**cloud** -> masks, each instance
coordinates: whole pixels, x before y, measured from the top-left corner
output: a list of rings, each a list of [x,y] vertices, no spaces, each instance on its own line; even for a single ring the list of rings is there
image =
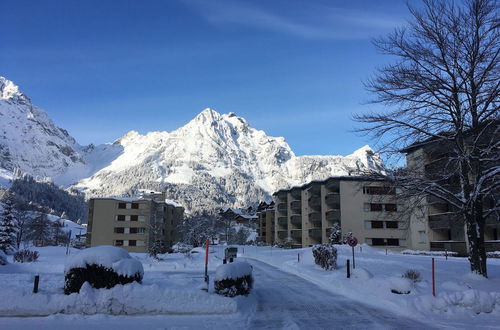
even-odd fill
[[[381,13],[364,11],[303,2],[300,5],[291,1],[287,1],[276,7],[279,2],[273,1],[268,3],[274,4],[275,8],[251,5],[240,1],[219,0],[215,1],[193,0],[183,0],[182,2],[195,10],[210,23],[220,25],[236,25],[251,28],[279,32],[308,39],[360,39],[369,38],[378,33],[386,32],[403,23],[403,20],[396,20]]]

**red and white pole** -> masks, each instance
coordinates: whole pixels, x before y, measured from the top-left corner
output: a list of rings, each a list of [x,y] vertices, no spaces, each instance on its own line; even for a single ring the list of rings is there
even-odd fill
[[[436,294],[435,277],[435,258],[432,258],[432,293],[434,297]]]
[[[209,249],[209,245],[210,243],[208,238],[206,241],[206,249],[205,266],[205,281],[207,284],[207,289],[208,287],[209,280],[208,273],[208,261]]]

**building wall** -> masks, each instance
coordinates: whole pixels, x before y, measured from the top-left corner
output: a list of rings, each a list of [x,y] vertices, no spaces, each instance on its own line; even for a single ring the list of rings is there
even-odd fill
[[[119,246],[130,252],[146,252],[150,246],[154,243],[155,235],[153,232],[154,222],[159,224],[159,233],[157,234],[165,243],[167,249],[179,240],[179,234],[177,228],[183,217],[183,208],[152,200],[145,199],[128,202],[110,198],[111,199],[91,199],[89,202],[89,221],[88,226],[89,234],[87,237],[87,246],[91,246],[110,245]],[[128,208],[119,208],[119,203],[124,203],[128,206],[134,203],[138,204],[138,209]],[[137,233],[132,233],[129,231],[137,231]],[[135,240],[135,246],[132,245]],[[136,221],[133,220],[137,217]]]

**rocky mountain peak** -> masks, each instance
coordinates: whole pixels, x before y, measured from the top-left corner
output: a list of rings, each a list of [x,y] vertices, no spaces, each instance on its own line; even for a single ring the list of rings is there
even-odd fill
[[[9,101],[21,103],[30,103],[30,99],[27,96],[20,92],[19,87],[9,80],[4,77],[0,76],[0,99],[3,99]]]

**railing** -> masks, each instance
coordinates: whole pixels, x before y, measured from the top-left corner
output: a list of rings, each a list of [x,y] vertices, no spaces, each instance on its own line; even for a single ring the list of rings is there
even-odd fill
[[[340,210],[331,210],[326,212],[325,217],[327,221],[339,221],[341,216]]]
[[[291,232],[291,237],[294,238],[302,238],[302,230],[300,229],[292,229]]]
[[[277,209],[280,211],[286,211],[287,209],[287,204],[286,202],[282,202],[277,204]]]
[[[325,198],[325,203],[329,205],[338,204],[340,204],[340,195],[337,193],[328,193]]]
[[[295,225],[301,225],[302,223],[302,217],[299,215],[292,215],[290,219],[291,219],[291,223]]]
[[[443,229],[450,228],[450,227],[462,225],[459,217],[452,213],[443,213],[439,214],[429,215],[429,227],[432,229]]]
[[[316,238],[321,238],[322,234],[321,229],[318,228],[308,229],[309,236]]]
[[[283,231],[278,231],[278,237],[281,239],[283,239],[287,237],[287,231],[285,230]]]
[[[278,220],[278,224],[282,226],[285,226],[286,227],[288,223],[288,218],[286,217],[279,217]]]
[[[431,242],[430,243],[430,247],[431,251],[449,251],[456,252],[460,255],[465,255],[467,254],[466,243],[463,241],[433,241]]]
[[[290,208],[295,212],[299,214],[301,213],[302,206],[302,202],[300,201],[292,201],[290,204]]]
[[[320,196],[313,196],[308,199],[308,201],[310,206],[313,207],[320,207],[321,205],[321,201]]]
[[[313,213],[309,213],[308,217],[309,221],[314,222],[321,222],[321,214],[318,212],[311,212]]]

